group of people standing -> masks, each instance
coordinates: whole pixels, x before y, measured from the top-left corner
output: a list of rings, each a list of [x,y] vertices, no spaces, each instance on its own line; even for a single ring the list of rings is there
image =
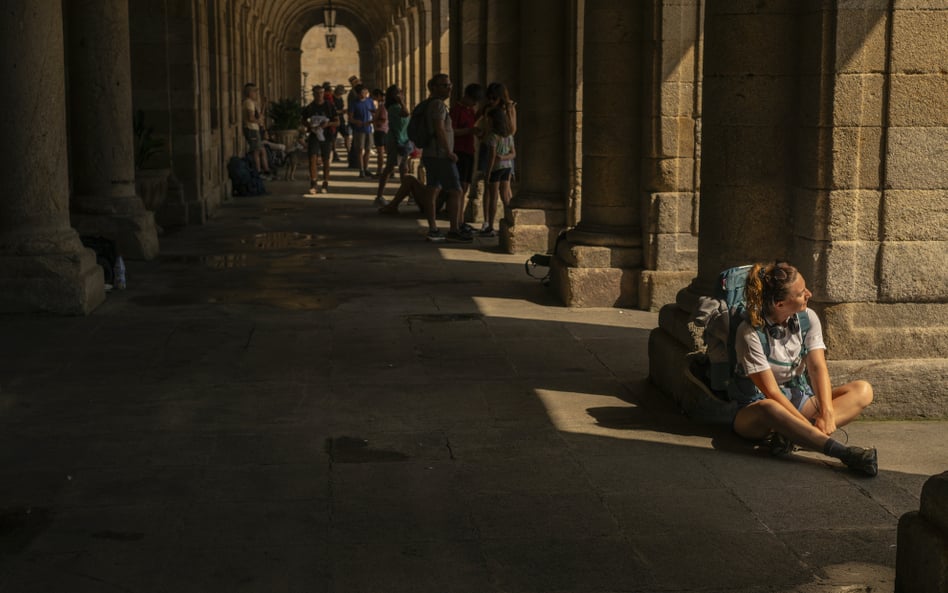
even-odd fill
[[[426,214],[429,228],[426,239],[433,241],[472,242],[475,235],[494,237],[498,204],[509,207],[516,152],[514,137],[517,127],[517,107],[503,84],[495,81],[486,87],[476,83],[467,85],[462,95],[449,106],[446,102],[452,95],[452,83],[448,74],[436,74],[428,83],[429,96],[417,107],[422,110],[428,139],[417,146],[407,136],[412,111],[406,103],[402,89],[397,85],[370,91],[356,75],[349,78],[349,88],[328,82],[312,87],[313,100],[302,109],[302,127],[308,159],[311,194],[328,193],[330,185],[331,163],[340,159],[336,149],[338,136],[342,136],[350,168],[358,169],[359,179],[378,178],[375,204],[384,213],[397,212],[398,204],[407,196],[414,197]],[[257,171],[266,177],[272,174],[263,148],[264,118],[259,108],[256,87],[248,83],[244,93],[244,133]],[[465,200],[477,173],[482,175],[486,183],[483,226],[476,230],[463,221]],[[388,180],[397,169],[401,185],[392,202],[385,201],[384,193]],[[426,175],[424,185],[409,172],[409,160],[420,155]],[[444,234],[437,226],[437,214],[443,205],[447,211],[449,230]],[[376,157],[375,172],[369,170],[374,148]]]
[[[396,213],[398,205],[407,195],[421,194],[416,197],[425,213],[429,229],[427,235],[429,241],[472,242],[474,234],[487,237],[495,236],[494,224],[498,203],[502,201],[506,209],[512,196],[511,182],[516,154],[514,139],[516,128],[516,105],[503,84],[496,82],[485,87],[475,83],[466,86],[460,98],[449,107],[446,103],[454,86],[447,74],[437,74],[428,83],[429,97],[416,108],[423,110],[427,139],[423,146],[412,146],[406,132],[410,116],[398,86],[388,87],[385,100],[389,127],[386,149],[389,155],[386,167],[380,174],[376,201],[382,213]],[[488,184],[484,202],[485,221],[478,231],[463,221],[465,200],[477,173],[482,174]],[[419,148],[427,180],[423,188],[418,180],[406,172],[406,158]],[[397,165],[403,182],[391,203],[386,203],[383,194],[387,180]],[[437,226],[437,214],[442,203],[446,206],[449,229],[445,235]]]

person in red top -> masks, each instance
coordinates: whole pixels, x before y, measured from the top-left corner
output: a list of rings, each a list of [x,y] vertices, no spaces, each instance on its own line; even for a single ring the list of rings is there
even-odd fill
[[[473,82],[465,87],[462,98],[451,107],[450,115],[455,137],[455,143],[454,150],[458,157],[457,165],[461,184],[461,207],[459,210],[457,223],[459,229],[464,227],[465,198],[470,188],[473,179],[475,152],[475,135],[476,109],[485,96],[482,85]]]

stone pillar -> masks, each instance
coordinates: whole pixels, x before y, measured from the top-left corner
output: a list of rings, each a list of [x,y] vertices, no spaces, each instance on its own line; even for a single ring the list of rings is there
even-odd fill
[[[171,74],[168,63],[168,29],[167,16],[164,4],[132,2],[129,7],[132,95],[133,109],[143,113],[145,125],[153,129],[153,137],[164,142],[163,149],[152,155],[141,165],[147,169],[155,168],[168,170],[168,192],[160,206],[155,211],[156,222],[163,227],[181,226],[188,223],[188,206],[185,199],[184,190],[174,172],[174,138],[171,132],[170,87]],[[136,171],[137,176],[149,176],[153,174]],[[226,69],[234,66],[229,63],[225,63]]]
[[[645,107],[646,144],[643,165],[643,185],[647,196],[645,240],[645,262],[639,286],[639,308],[656,311],[663,305],[674,302],[677,292],[688,285],[697,269],[698,187],[701,92],[701,72],[704,0],[652,0],[650,14],[651,31],[647,66],[650,92]]]
[[[948,593],[948,471],[930,478],[922,488],[920,511],[907,513],[901,517],[898,526],[895,593]]]
[[[500,232],[502,248],[511,253],[545,253],[554,245],[557,234],[566,226],[566,211],[568,191],[568,157],[572,149],[567,129],[570,105],[575,103],[575,89],[568,82],[568,65],[572,58],[571,45],[565,41],[569,39],[569,0],[524,0],[520,5],[522,26],[520,32],[521,47],[520,60],[529,68],[523,68],[520,83],[523,95],[519,99],[517,143],[516,171],[518,184],[508,217],[501,220]]]
[[[485,33],[486,71],[485,85],[496,81],[504,84],[514,100],[519,101],[521,92],[519,55],[521,46],[519,38],[522,12],[519,2],[511,2],[507,0],[486,0],[486,29]],[[544,14],[530,14],[531,19],[544,18]]]
[[[284,89],[282,97],[296,97],[300,95],[300,81],[302,77],[301,60],[303,52],[301,48],[297,47],[286,47],[284,49],[285,61],[285,76]]]
[[[590,0],[585,3],[583,110],[583,195],[580,221],[558,248],[552,267],[552,280],[562,300],[569,306],[590,307],[637,306],[638,277],[642,267],[642,231],[640,197],[640,176],[642,124],[641,115],[641,91],[642,5],[635,3],[618,4],[607,0]]]
[[[63,16],[60,2],[37,2],[30,0],[12,0],[5,5],[0,38],[0,72],[6,85],[4,107],[0,116],[8,147],[28,147],[28,155],[42,155],[30,163],[9,168],[6,172],[0,207],[0,311],[11,312],[42,310],[65,314],[87,314],[105,299],[103,275],[92,251],[83,247],[69,220],[68,164],[66,112],[62,74],[64,66]]]
[[[457,26],[461,35],[460,54],[455,60],[460,64],[459,83],[464,85],[477,82],[483,84],[487,83],[485,39],[486,41],[486,0],[462,0],[460,10],[460,21]]]
[[[66,2],[67,16],[69,79],[68,83],[70,156],[73,185],[72,222],[81,235],[101,235],[114,240],[123,256],[132,259],[151,259],[157,255],[159,248],[154,216],[135,193],[135,139],[132,126],[133,115],[131,81],[128,0],[104,0],[90,3]]]

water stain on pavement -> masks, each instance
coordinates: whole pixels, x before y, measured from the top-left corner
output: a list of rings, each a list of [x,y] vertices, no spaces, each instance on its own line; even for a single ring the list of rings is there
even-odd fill
[[[325,449],[333,463],[360,463],[383,462],[396,462],[406,460],[410,457],[400,452],[387,450],[371,449],[367,440],[356,437],[341,436],[327,439]]]

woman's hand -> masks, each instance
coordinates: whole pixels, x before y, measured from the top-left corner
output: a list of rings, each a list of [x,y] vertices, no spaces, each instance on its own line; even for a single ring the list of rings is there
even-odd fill
[[[816,417],[814,423],[816,428],[828,436],[835,432],[837,429],[835,418],[835,414],[830,410],[825,410]]]

